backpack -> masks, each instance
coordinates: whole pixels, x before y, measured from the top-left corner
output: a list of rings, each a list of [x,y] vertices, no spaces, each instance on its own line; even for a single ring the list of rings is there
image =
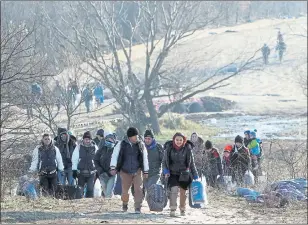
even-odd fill
[[[163,210],[166,206],[168,201],[167,194],[167,192],[165,188],[162,184],[152,184],[147,190],[146,200],[148,204],[150,211],[159,212],[163,211]]]

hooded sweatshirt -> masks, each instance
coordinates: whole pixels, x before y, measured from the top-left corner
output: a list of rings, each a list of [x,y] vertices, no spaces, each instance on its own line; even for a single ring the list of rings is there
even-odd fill
[[[63,160],[63,164],[65,169],[68,169],[72,167],[72,160],[71,162],[73,152],[76,145],[70,140],[71,138],[66,128],[58,128],[58,136],[54,139],[56,140],[55,145],[59,150],[61,154]],[[66,141],[64,142],[61,138],[62,133],[67,135]]]

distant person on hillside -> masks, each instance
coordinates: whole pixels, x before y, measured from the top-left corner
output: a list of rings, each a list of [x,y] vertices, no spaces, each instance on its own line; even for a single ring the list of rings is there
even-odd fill
[[[277,39],[277,43],[283,42],[284,40],[283,41],[283,36],[281,32],[279,31],[278,30]]]
[[[94,90],[94,94],[97,105],[98,108],[104,101],[103,86],[102,87],[101,83],[97,83],[97,84]]]
[[[76,81],[73,81],[70,77],[68,87],[68,92],[70,100],[70,105],[71,107],[75,106],[75,103],[77,99],[77,95],[81,93],[80,92]]]
[[[286,50],[286,46],[285,42],[282,41],[278,43],[276,47],[276,51],[278,51],[279,57],[279,61],[282,62],[283,55]]]
[[[58,112],[60,110],[63,99],[63,96],[65,96],[65,92],[62,86],[61,86],[59,81],[57,79],[56,81],[56,85],[53,92],[56,98],[56,104]]]
[[[264,45],[261,50],[262,52],[264,64],[268,64],[268,60],[270,53],[270,49],[267,44],[264,44]]]
[[[90,108],[93,98],[92,92],[89,86],[89,85],[88,83],[84,91],[83,92],[83,97],[85,102],[86,110],[87,108],[87,113],[91,112],[90,111]]]
[[[42,95],[42,91],[43,91],[41,87],[38,83],[34,82],[36,83],[33,83],[31,87],[31,91],[33,102],[38,103]]]

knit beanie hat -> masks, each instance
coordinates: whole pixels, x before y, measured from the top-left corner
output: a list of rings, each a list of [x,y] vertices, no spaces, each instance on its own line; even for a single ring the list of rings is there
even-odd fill
[[[139,135],[139,132],[137,128],[131,127],[129,128],[128,128],[127,132],[127,136],[130,137],[136,136]]]
[[[154,138],[154,134],[152,130],[146,130],[144,134],[144,137],[149,137]]]
[[[243,143],[243,138],[239,135],[238,134],[235,138],[235,143]]]
[[[103,129],[99,129],[96,134],[97,135],[102,136],[100,137],[104,137],[104,130]]]
[[[212,142],[208,140],[205,142],[205,145],[206,149],[210,149],[213,148]]]
[[[250,134],[252,137],[256,137],[256,132],[252,131],[251,130]]]
[[[91,135],[90,131],[86,131],[83,136],[83,139],[87,138],[92,139],[92,135]]]

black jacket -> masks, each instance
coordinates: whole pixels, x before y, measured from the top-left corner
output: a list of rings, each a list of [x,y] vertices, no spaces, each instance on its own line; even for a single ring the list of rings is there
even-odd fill
[[[113,153],[114,148],[110,148],[106,146],[104,146],[98,150],[95,155],[94,160],[95,167],[99,175],[105,172],[105,173],[109,173],[110,167],[111,158]]]
[[[215,148],[214,148],[209,152],[210,151],[206,151],[205,156],[205,161],[204,165],[205,173],[207,176],[212,176],[223,175],[222,165],[222,161],[219,153],[217,149]]]
[[[58,128],[58,136],[54,138],[55,142],[55,146],[58,147],[61,154],[64,167],[64,169],[67,169],[72,167],[72,155],[74,150],[76,146],[72,140],[71,141],[71,136],[68,134],[67,129],[63,128]],[[67,141],[65,142],[62,141],[60,137],[62,134],[66,134],[67,136]]]
[[[175,175],[180,175],[180,173],[185,171],[188,167],[193,177],[198,176],[198,175],[194,161],[194,158],[192,150],[194,147],[193,143],[191,141],[187,141],[183,148],[179,150],[174,149],[173,145],[173,141],[169,141],[164,144],[165,149],[165,153],[163,163],[164,173],[168,172]]]

